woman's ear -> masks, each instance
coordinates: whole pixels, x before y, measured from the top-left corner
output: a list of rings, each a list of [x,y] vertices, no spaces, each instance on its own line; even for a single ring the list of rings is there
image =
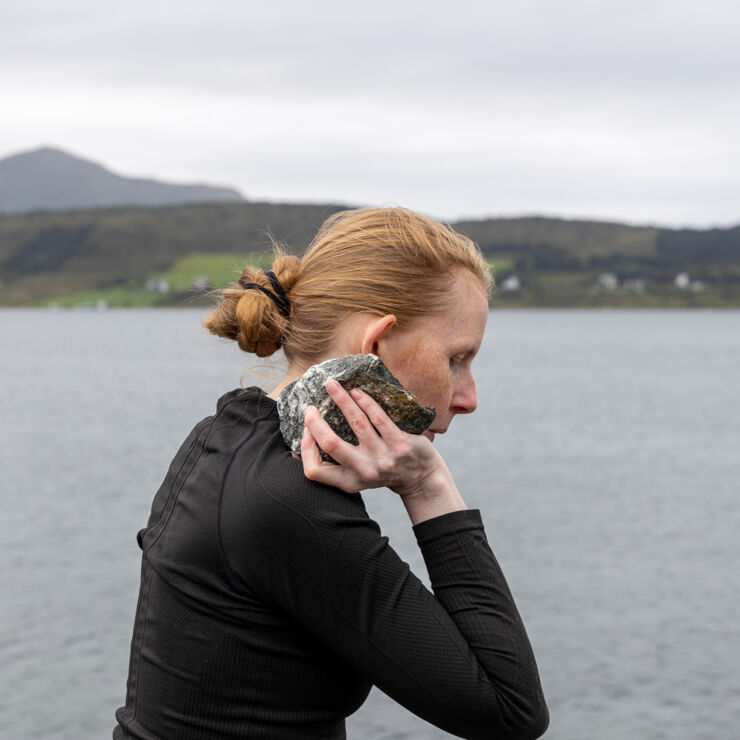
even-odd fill
[[[390,314],[377,317],[366,325],[362,339],[361,350],[363,354],[378,354],[379,342],[397,322],[396,316]]]

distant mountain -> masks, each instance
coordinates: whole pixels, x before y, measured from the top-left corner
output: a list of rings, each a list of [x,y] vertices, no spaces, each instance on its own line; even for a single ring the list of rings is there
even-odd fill
[[[125,177],[114,173],[97,163],[83,159],[58,149],[46,147],[0,159],[0,213],[16,213],[38,210],[60,211],[74,209],[119,206],[160,206],[207,202],[243,202],[244,198],[236,189],[225,187],[216,187],[200,184],[179,185],[148,179]]]

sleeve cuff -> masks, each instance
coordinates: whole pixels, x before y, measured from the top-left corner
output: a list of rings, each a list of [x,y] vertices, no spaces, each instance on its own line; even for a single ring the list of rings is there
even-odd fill
[[[483,528],[480,510],[476,509],[464,509],[443,514],[424,521],[412,527],[418,544],[420,546],[439,538],[456,532]]]

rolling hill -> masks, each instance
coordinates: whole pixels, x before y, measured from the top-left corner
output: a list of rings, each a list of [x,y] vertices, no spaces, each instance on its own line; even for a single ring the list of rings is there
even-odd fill
[[[120,206],[155,206],[207,202],[237,202],[245,200],[236,189],[197,184],[189,185],[172,184],[151,179],[126,177],[112,172],[101,165],[54,148],[46,147],[0,159],[0,213],[13,213],[43,210],[61,211],[69,209]]]
[[[113,208],[0,215],[0,305],[85,305],[103,301],[108,305],[190,305],[207,302],[209,288],[218,288],[235,279],[246,261],[264,264],[269,258],[270,234],[299,254],[306,247],[325,217],[345,207],[336,204],[318,205],[241,202],[141,208]],[[698,306],[740,306],[740,226],[728,229],[680,230],[609,223],[532,217],[462,221],[452,225],[476,240],[492,266],[498,285],[494,302],[502,306],[614,306],[637,307]]]

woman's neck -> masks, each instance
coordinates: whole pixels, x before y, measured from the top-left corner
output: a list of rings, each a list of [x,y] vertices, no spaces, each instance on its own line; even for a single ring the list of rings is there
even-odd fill
[[[267,395],[274,400],[277,400],[280,394],[284,388],[302,375],[308,368],[308,366],[291,365],[287,372],[283,377],[279,384],[269,393]]]

